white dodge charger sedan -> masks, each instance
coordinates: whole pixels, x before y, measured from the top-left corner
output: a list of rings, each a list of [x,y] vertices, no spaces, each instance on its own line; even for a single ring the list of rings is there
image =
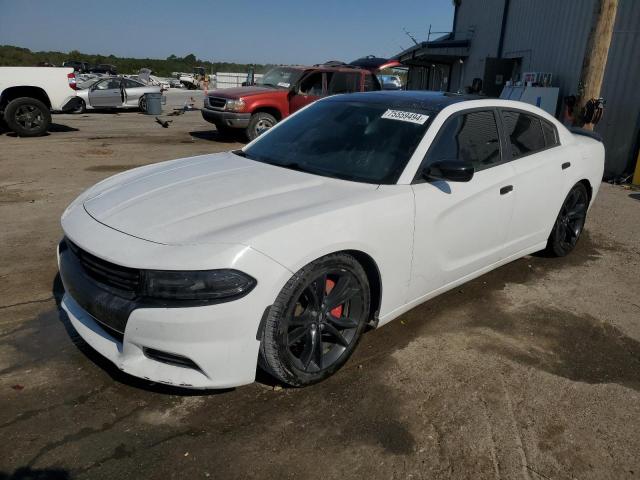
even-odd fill
[[[130,170],[100,182],[79,196],[61,216],[64,233],[58,252],[60,274],[66,291],[62,304],[77,332],[96,350],[127,373],[158,382],[192,388],[224,388],[253,382],[258,364],[282,382],[294,386],[312,385],[337,371],[351,355],[366,327],[379,327],[430,298],[515,259],[545,249],[554,256],[567,255],[576,245],[603,174],[604,147],[596,138],[572,132],[542,110],[523,103],[426,92],[375,92],[333,96],[306,107],[240,150],[164,162]]]

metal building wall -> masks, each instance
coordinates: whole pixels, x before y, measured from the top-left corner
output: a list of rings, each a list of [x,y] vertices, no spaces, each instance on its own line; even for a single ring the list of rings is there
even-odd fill
[[[609,51],[602,93],[606,101],[604,117],[595,129],[604,137],[607,158],[605,172],[606,176],[618,176],[626,171],[630,172],[634,165],[636,150],[639,140],[640,118],[640,0],[619,0],[618,8],[611,47]]]
[[[553,76],[553,85],[560,88],[560,102],[564,96],[578,93],[578,86],[588,37],[594,21],[594,14],[597,3],[595,0],[517,0],[511,1],[504,39],[503,58],[522,58],[522,72],[533,71],[551,72]]]
[[[470,55],[462,66],[458,63],[453,65],[451,76],[451,91],[457,91],[460,87],[460,68],[463,68],[462,86],[466,86],[472,83],[473,78],[483,78],[486,57],[496,57],[497,53],[504,4],[504,0],[462,0],[457,15],[455,29],[455,39],[462,39],[471,38]]]

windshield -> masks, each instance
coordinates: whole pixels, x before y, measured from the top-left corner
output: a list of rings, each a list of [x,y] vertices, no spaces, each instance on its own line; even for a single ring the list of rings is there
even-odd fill
[[[391,109],[386,105],[364,102],[331,99],[314,103],[259,139],[239,154],[254,160],[319,175],[360,182],[379,184],[395,184],[429,125],[429,113],[412,107]]]
[[[297,82],[302,75],[303,71],[302,70],[284,67],[278,67],[270,70],[260,79],[256,80],[258,85],[275,87],[288,89]]]

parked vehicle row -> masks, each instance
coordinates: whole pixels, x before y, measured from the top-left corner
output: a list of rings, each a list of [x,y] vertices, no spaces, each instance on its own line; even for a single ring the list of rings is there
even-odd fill
[[[225,388],[253,382],[258,364],[284,384],[307,386],[329,377],[349,359],[366,327],[382,326],[422,302],[522,256],[545,249],[552,256],[570,254],[580,237],[588,210],[598,191],[604,168],[604,145],[590,137],[573,134],[553,117],[533,105],[498,99],[479,100],[441,93],[380,91],[330,96],[297,111],[241,150],[151,164],[104,180],[79,196],[62,215],[63,238],[58,250],[59,271],[66,291],[61,303],[78,333],[98,352],[127,373],[162,383],[191,388]],[[288,116],[291,101],[302,101],[313,92],[326,93],[336,75],[349,74],[340,84],[376,78],[358,69],[318,67],[314,69],[278,69],[254,95],[278,94]],[[251,95],[225,98],[229,102],[251,101]]]
[[[68,60],[62,63],[63,67],[68,67],[73,68],[75,72],[80,73],[98,73],[112,75],[117,75],[117,68],[113,65],[107,64],[103,64],[91,65],[87,62],[80,61],[74,60]]]

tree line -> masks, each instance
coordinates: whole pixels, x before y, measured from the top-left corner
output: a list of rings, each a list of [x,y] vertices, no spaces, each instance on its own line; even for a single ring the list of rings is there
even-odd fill
[[[119,73],[126,74],[136,73],[142,68],[150,68],[157,76],[170,76],[172,72],[192,72],[194,67],[204,67],[208,73],[214,72],[247,72],[250,66],[254,67],[256,73],[263,73],[271,67],[269,65],[255,64],[247,64],[228,62],[212,62],[199,59],[192,53],[182,57],[171,55],[165,59],[138,58],[118,57],[114,55],[95,55],[82,53],[76,50],[68,52],[44,51],[33,52],[29,49],[8,45],[0,45],[0,66],[41,66],[45,64],[49,64],[60,67],[65,60],[74,60],[87,62],[91,65],[102,64],[114,65]]]

